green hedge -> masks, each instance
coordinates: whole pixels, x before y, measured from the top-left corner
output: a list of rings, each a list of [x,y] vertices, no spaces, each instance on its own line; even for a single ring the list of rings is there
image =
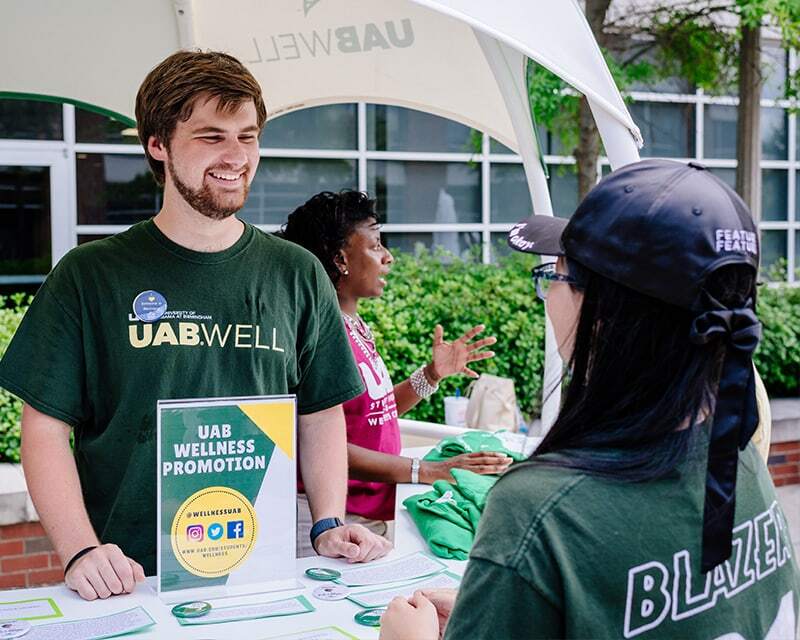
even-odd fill
[[[763,326],[763,335],[755,356],[755,363],[763,379],[770,396],[779,397],[800,397],[800,287],[790,287],[783,285],[760,286],[758,294],[758,314]]]
[[[543,307],[534,294],[529,272],[535,258],[520,254],[503,258],[498,266],[481,264],[476,260],[461,260],[423,251],[414,256],[399,253],[393,266],[389,284],[382,297],[364,302],[360,311],[374,330],[382,354],[394,381],[400,381],[429,359],[433,327],[437,322],[445,326],[445,339],[453,339],[475,324],[486,323],[485,335],[497,335],[496,358],[475,365],[475,370],[513,378],[523,413],[537,416],[541,403],[544,333]],[[758,311],[764,327],[764,335],[756,357],[756,363],[771,396],[800,396],[800,289],[783,286],[761,286],[759,293]],[[0,389],[0,461],[19,461],[19,422],[21,402]],[[8,297],[0,296],[0,358],[30,301],[24,294]],[[443,397],[454,393],[458,386],[465,392],[470,379],[460,376],[446,380],[431,401],[421,403],[406,417],[441,422],[443,418]]]
[[[20,432],[20,421],[22,409],[22,404],[20,400],[5,390],[0,388],[0,462],[19,462]],[[0,360],[4,354],[6,349],[30,302],[30,297],[25,294],[15,294],[11,296],[0,296]]]
[[[529,272],[537,259],[520,253],[503,258],[499,266],[481,264],[478,260],[460,260],[422,250],[415,256],[400,254],[396,256],[389,283],[382,297],[363,302],[360,311],[372,328],[390,374],[395,382],[405,379],[419,366],[430,361],[433,328],[438,322],[444,326],[446,340],[454,339],[476,324],[486,324],[484,335],[496,335],[495,358],[474,364],[475,371],[514,378],[522,410],[527,414],[537,414],[541,403],[542,377],[537,373],[543,370],[544,318],[541,304],[535,296]],[[454,394],[459,386],[463,394],[471,380],[465,376],[454,376],[441,383],[439,392],[428,401],[420,403],[405,417],[438,422],[444,420],[443,397]]]

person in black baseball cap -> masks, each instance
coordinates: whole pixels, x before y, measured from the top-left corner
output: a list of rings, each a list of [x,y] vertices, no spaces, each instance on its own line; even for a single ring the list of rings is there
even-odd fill
[[[735,192],[699,164],[647,159],[624,167],[604,178],[585,198],[569,220],[535,215],[511,229],[508,244],[518,250],[557,258],[532,270],[537,292],[545,302],[562,357],[568,363],[564,398],[558,417],[530,459],[506,471],[491,491],[458,594],[436,590],[393,602],[382,621],[382,639],[431,638],[446,623],[445,638],[719,638],[796,638],[800,579],[785,521],[765,464],[749,441],[757,424],[752,357],[762,330],[754,309],[760,244],[752,216]]]
[[[627,288],[688,312],[687,318],[693,316],[689,332],[685,335],[687,351],[710,352],[723,362],[717,385],[709,384],[703,406],[693,407],[696,413],[712,412],[703,523],[702,571],[707,571],[730,557],[735,504],[737,450],[746,447],[758,424],[752,354],[761,336],[761,326],[754,312],[756,274],[759,254],[757,229],[745,204],[731,188],[699,164],[650,159],[625,167],[606,178],[579,206],[570,220],[536,215],[514,226],[509,235],[509,245],[518,250],[543,255],[566,257],[565,263],[576,271],[587,270]],[[741,285],[733,302],[719,299],[720,286],[713,286],[725,267]],[[545,264],[534,271],[534,280],[547,282],[556,277],[554,266]],[[556,436],[543,443],[542,452],[558,445]]]

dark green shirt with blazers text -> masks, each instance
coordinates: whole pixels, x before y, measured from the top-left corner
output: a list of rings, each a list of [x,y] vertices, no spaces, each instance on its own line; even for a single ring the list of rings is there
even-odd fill
[[[301,415],[327,409],[364,391],[344,331],[334,288],[320,263],[306,250],[247,225],[239,241],[224,251],[209,253],[192,251],[173,243],[149,219],[113,237],[81,245],[61,260],[41,287],[0,364],[0,384],[36,409],[74,427],[74,452],[86,507],[100,541],[117,543],[125,554],[140,562],[148,575],[155,572],[156,522],[156,403],[158,399],[296,394]],[[133,300],[144,291],[155,291],[166,299],[167,312],[154,322],[142,322],[134,313]]]
[[[800,579],[784,517],[767,470],[752,444],[739,456],[733,553],[729,560],[704,575],[700,570],[707,439],[678,471],[661,480],[626,484],[529,461],[511,470],[491,489],[452,616],[446,630],[446,640],[561,638],[598,639],[602,638],[766,640],[790,640],[796,637]]]

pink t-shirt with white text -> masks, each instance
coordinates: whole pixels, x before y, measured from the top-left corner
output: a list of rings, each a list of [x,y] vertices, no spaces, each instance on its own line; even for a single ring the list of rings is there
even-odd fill
[[[392,381],[382,359],[378,353],[373,342],[368,341],[346,322],[345,326],[356,363],[367,391],[343,404],[346,422],[348,442],[362,447],[389,454],[398,455],[401,450],[401,444],[397,410]],[[395,484],[390,484],[349,479],[346,512],[377,520],[394,520]]]

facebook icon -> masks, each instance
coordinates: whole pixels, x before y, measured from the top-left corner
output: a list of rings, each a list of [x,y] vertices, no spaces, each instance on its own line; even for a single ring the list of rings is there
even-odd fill
[[[227,539],[244,538],[244,526],[243,521],[240,520],[236,521],[227,521]]]

